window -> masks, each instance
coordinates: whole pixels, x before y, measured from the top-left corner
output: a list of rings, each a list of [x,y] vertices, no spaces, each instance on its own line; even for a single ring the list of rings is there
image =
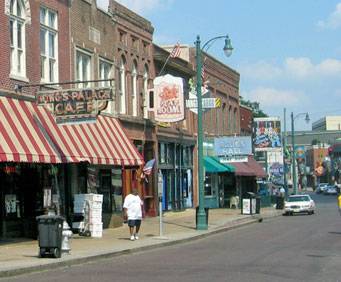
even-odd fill
[[[138,38],[132,36],[131,38],[132,44],[132,48],[136,51],[138,51],[139,47],[139,43]]]
[[[119,71],[119,92],[120,98],[119,109],[119,113],[124,114],[126,113],[126,70],[125,68],[126,62],[124,57],[122,57]]]
[[[110,87],[111,85],[110,81],[108,79],[112,78],[112,74],[111,73],[113,64],[108,61],[106,61],[102,59],[100,59],[99,62],[99,79],[102,80],[108,80],[106,81],[101,81],[99,84],[100,87]],[[110,114],[113,114],[113,109],[114,111],[113,105],[113,101],[109,101],[105,110],[103,111]]]
[[[10,0],[10,42],[11,46],[10,61],[11,74],[25,78],[26,76],[26,65],[25,42],[25,16],[24,11],[25,11],[23,3],[21,0]]]
[[[58,80],[58,32],[57,13],[44,7],[40,7],[40,49],[41,59],[40,63],[41,67],[41,77],[42,81],[49,82],[57,82]]]
[[[133,63],[132,76],[132,114],[133,116],[137,116],[138,101],[137,96],[137,63],[135,62]]]
[[[77,50],[76,53],[76,80],[79,81],[89,81],[91,77],[90,78],[91,68],[91,55],[86,53],[79,50]],[[81,87],[85,88],[90,87],[90,83],[88,82],[78,83],[78,87]]]
[[[99,79],[102,80],[106,80],[108,81],[104,81],[100,82],[100,86],[103,87],[108,87],[110,86],[110,82],[111,81],[107,80],[111,78],[111,74],[112,64],[106,61],[102,60],[100,60],[99,65]]]
[[[147,108],[148,101],[147,97],[148,83],[148,79],[149,77],[148,72],[148,68],[146,65],[144,69],[143,80],[143,90],[144,95],[143,100],[143,116],[146,120],[148,117],[148,106]]]

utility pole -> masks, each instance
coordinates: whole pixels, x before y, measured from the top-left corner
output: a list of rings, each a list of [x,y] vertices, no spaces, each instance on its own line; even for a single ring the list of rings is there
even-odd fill
[[[288,194],[287,176],[287,170],[286,155],[285,157],[287,143],[286,140],[287,136],[286,127],[286,108],[284,108],[283,112],[284,124],[283,141],[283,178],[285,193],[285,197],[287,200]]]

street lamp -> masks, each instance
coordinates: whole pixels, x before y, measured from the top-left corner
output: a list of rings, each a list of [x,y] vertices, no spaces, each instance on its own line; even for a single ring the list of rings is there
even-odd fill
[[[295,119],[299,117],[300,116],[305,115],[305,119],[306,123],[309,123],[310,121],[309,115],[306,111],[306,113],[300,113],[294,116],[293,112],[291,112],[291,119],[292,141],[292,165],[293,183],[293,193],[296,194],[297,194],[297,185],[296,168],[295,161],[296,163],[295,148],[295,136],[294,123]]]
[[[206,47],[206,52],[213,42],[219,39],[225,39],[225,44],[223,50],[226,56],[228,57],[232,54],[233,48],[231,44],[231,41],[228,35],[222,36],[218,36],[211,39],[204,44],[202,48],[200,46],[200,36],[198,35],[195,43],[196,47],[196,69],[197,83],[196,88],[197,96],[198,118],[197,122],[198,128],[198,135],[197,139],[198,147],[198,185],[199,203],[199,207],[197,215],[197,221],[196,230],[207,230],[208,226],[206,220],[206,214],[204,208],[204,189],[203,150],[203,136],[202,113],[202,94],[201,90],[202,84],[202,80],[201,76],[202,72],[202,60],[201,56]]]

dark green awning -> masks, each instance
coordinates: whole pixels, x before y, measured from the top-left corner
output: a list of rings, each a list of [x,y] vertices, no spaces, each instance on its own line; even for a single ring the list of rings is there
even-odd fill
[[[216,173],[231,172],[231,173],[235,171],[234,167],[226,164],[220,163],[219,160],[213,157],[207,156],[206,157],[205,155],[204,160],[205,171],[209,173]]]

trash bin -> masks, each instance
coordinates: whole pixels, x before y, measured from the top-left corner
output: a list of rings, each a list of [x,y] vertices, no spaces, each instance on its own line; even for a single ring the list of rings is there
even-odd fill
[[[243,195],[243,196],[241,208],[241,214],[245,214],[250,215],[255,214],[257,210],[256,205],[257,207],[256,194],[251,192],[248,192]],[[260,205],[260,200],[259,203]]]
[[[62,235],[63,225],[64,218],[60,216],[54,215],[45,215],[36,217],[38,224],[38,229],[39,251],[39,256],[44,257],[47,255],[51,255],[56,258],[60,258],[61,256]]]
[[[209,208],[207,207],[204,208],[204,209],[206,217],[205,219],[206,221],[206,225],[208,225]],[[197,226],[198,218],[199,207],[196,207],[196,224]]]

